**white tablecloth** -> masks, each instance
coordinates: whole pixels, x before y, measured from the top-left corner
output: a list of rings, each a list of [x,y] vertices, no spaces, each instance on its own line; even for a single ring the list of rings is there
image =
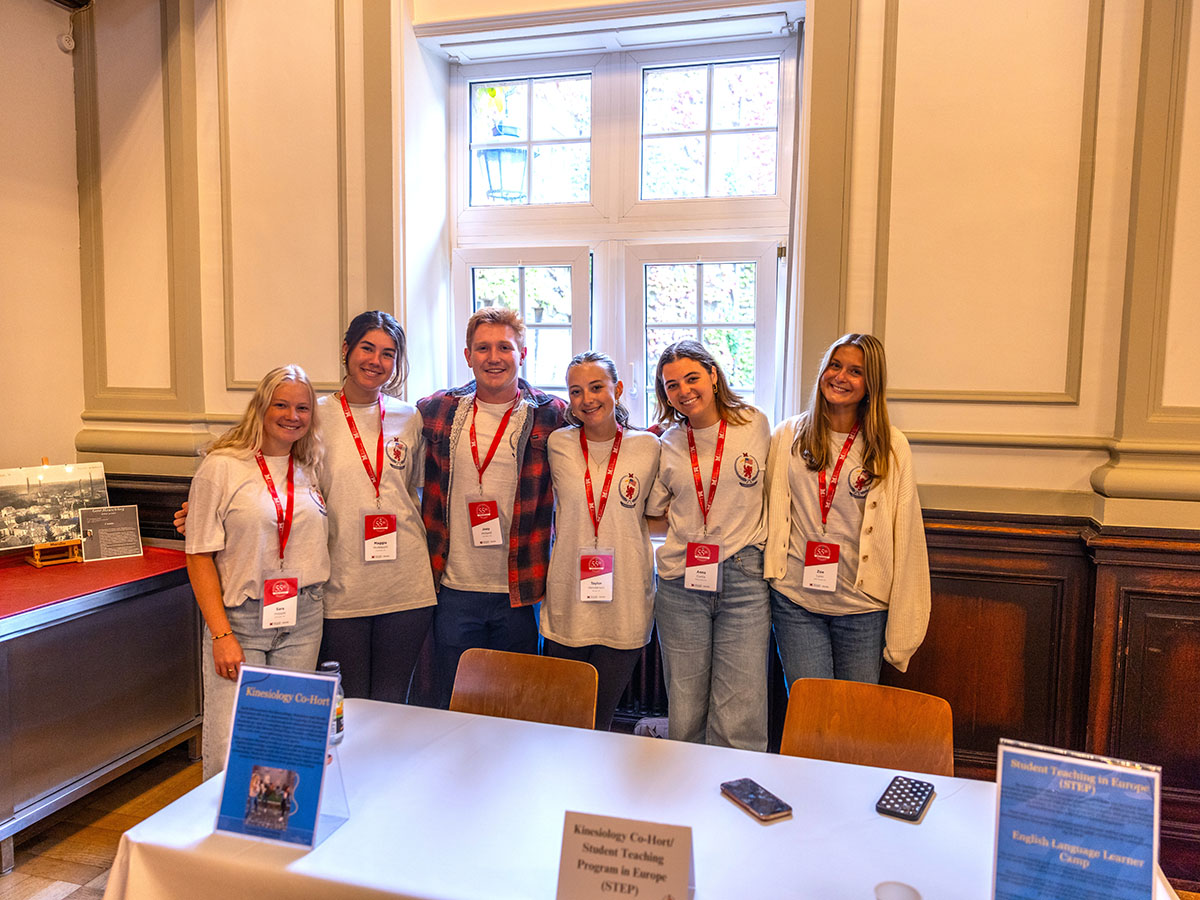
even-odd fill
[[[923,900],[990,898],[995,802],[994,783],[921,775],[937,787],[931,807],[919,825],[877,815],[873,805],[896,771],[364,701],[346,703],[346,738],[339,749],[351,819],[312,852],[213,832],[223,777],[215,777],[123,835],[104,900],[204,900],[403,897],[424,900],[553,900],[566,810],[692,826],[697,898],[730,900],[802,898],[871,900],[880,882],[899,881],[916,888]],[[749,776],[787,801],[796,810],[790,819],[762,825],[720,794],[720,782]],[[1173,896],[1163,882],[1155,897]]]

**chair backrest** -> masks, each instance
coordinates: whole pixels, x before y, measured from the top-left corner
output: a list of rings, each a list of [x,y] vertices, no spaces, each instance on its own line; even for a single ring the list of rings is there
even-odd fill
[[[831,679],[799,679],[792,683],[780,750],[782,754],[949,776],[953,775],[953,732],[951,707],[945,699],[919,692],[873,684]]]
[[[520,653],[474,648],[463,652],[457,670],[449,709],[456,711],[594,729],[598,679],[596,668],[584,662]]]

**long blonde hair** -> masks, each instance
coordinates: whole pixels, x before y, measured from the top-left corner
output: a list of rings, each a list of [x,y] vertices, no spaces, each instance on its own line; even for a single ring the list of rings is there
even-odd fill
[[[715,371],[714,400],[720,419],[736,426],[747,424],[752,418],[754,407],[732,391],[716,358],[700,342],[693,340],[680,340],[665,348],[660,357],[655,376],[655,388],[657,404],[656,417],[659,425],[684,424],[688,418],[670,404],[663,381],[663,369],[666,364],[683,359],[691,359],[703,367],[711,376]]]
[[[820,379],[829,366],[834,353],[838,348],[849,345],[857,347],[863,352],[865,393],[857,408],[864,446],[863,467],[880,481],[887,477],[891,450],[890,425],[885,398],[887,374],[883,344],[872,334],[849,333],[836,340],[824,354],[808,405],[798,425],[792,450],[804,458],[808,469],[818,471],[829,467],[833,455],[830,449],[830,426],[828,405],[820,389]]]
[[[264,419],[276,389],[284,382],[291,381],[304,385],[308,390],[313,416],[312,422],[306,434],[292,445],[291,451],[295,461],[308,471],[313,480],[318,477],[323,459],[323,447],[316,425],[316,395],[308,376],[300,366],[286,365],[269,371],[259,383],[240,421],[214,441],[207,452],[223,452],[241,456],[249,456],[262,449]]]

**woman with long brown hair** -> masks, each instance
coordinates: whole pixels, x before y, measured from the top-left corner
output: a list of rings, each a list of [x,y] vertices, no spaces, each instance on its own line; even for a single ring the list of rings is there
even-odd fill
[[[770,513],[764,572],[771,583],[772,618],[787,683],[803,676],[878,682],[882,660],[903,671],[923,639],[929,618],[930,586],[926,542],[908,442],[890,423],[886,405],[886,362],[882,343],[869,333],[844,335],[827,350],[807,410],[777,426],[772,439],[766,478]]]

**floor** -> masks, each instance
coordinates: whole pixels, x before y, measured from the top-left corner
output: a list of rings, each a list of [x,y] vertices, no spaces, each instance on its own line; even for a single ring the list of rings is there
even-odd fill
[[[0,878],[0,900],[101,900],[121,833],[201,783],[201,763],[188,761],[185,743],[148,762],[16,836],[14,872]],[[1178,891],[1180,900],[1200,900],[1200,894]]]
[[[185,743],[146,763],[15,836],[15,865],[12,873],[0,877],[0,900],[101,900],[109,872],[122,833],[201,783],[201,763],[188,761]]]

